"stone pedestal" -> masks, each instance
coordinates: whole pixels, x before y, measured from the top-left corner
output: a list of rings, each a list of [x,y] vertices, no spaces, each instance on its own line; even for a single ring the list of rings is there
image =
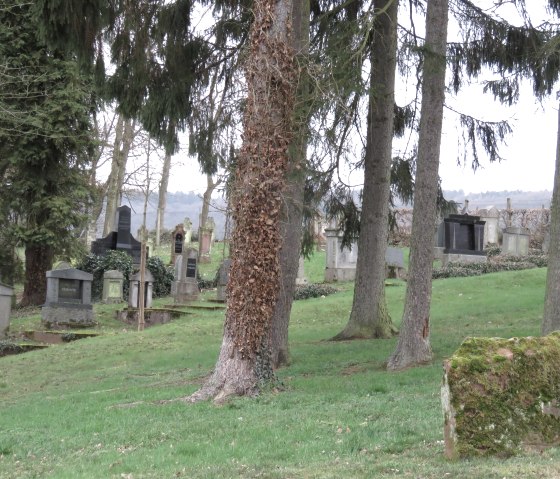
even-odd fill
[[[485,221],[484,230],[485,245],[492,244],[498,245],[499,241],[499,230],[498,226],[499,218],[499,210],[492,206],[485,209],[479,210],[478,213],[482,221]]]
[[[14,295],[13,288],[0,282],[0,339],[5,338],[9,328],[12,303],[12,300]]]
[[[119,303],[124,301],[123,296],[123,286],[124,280],[123,273],[117,270],[109,270],[104,273],[103,278],[103,285],[102,302],[110,304]]]
[[[130,308],[139,308],[140,304],[139,301],[140,279],[140,271],[130,278],[129,289],[129,297],[128,304]],[[153,290],[153,283],[154,279],[153,276],[149,270],[146,270],[144,276],[144,308],[150,308],[152,304]]]
[[[520,227],[507,227],[503,233],[503,237],[502,252],[505,253],[518,256],[523,256],[528,255],[529,251],[530,236],[530,232],[528,229]]]
[[[227,298],[226,291],[229,278],[229,271],[231,264],[231,259],[226,259],[221,265],[218,271],[217,294],[217,301],[221,302],[225,302]]]
[[[355,279],[357,260],[358,249],[357,244],[353,244],[351,248],[345,248],[341,250],[342,239],[343,233],[336,229],[325,229],[326,241],[326,259],[325,282],[346,281],[351,281]]]
[[[61,269],[57,269],[47,272],[47,287],[46,300],[41,312],[42,322],[48,327],[89,327],[94,325],[93,312],[91,301],[91,287],[93,279],[93,275],[73,268],[69,268],[64,264]]]

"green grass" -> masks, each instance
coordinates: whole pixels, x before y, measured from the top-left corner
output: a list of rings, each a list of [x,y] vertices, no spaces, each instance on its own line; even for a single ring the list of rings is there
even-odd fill
[[[115,306],[95,305],[103,335],[16,356],[0,358],[0,478],[8,478],[414,478],[560,478],[560,449],[551,449],[510,459],[481,459],[449,463],[443,456],[442,416],[439,397],[443,359],[451,354],[466,336],[522,336],[539,334],[546,270],[536,269],[467,278],[439,280],[433,284],[432,317],[432,340],[435,356],[432,364],[398,373],[387,373],[382,365],[396,345],[396,339],[330,343],[324,340],[340,331],[348,319],[352,298],[352,286],[346,284],[334,295],[294,303],[290,332],[292,365],[277,372],[284,387],[265,392],[254,399],[238,398],[221,407],[208,403],[190,405],[179,402],[161,402],[194,393],[214,365],[220,345],[223,322],[223,311],[201,311],[138,333],[112,318]],[[386,290],[390,311],[397,324],[402,314],[405,284],[395,280]],[[318,263],[305,270],[313,282],[322,270]],[[14,329],[33,321],[22,315],[13,319]]]

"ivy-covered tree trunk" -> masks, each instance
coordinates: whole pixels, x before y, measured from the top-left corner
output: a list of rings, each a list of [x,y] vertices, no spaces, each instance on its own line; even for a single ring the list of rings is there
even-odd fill
[[[560,111],[559,109],[558,122],[557,145],[555,172],[552,201],[551,202],[550,235],[549,259],[548,261],[544,311],[542,327],[543,336],[554,331],[560,330],[560,243],[557,238],[560,238]]]
[[[280,231],[280,219],[285,181],[289,160],[288,149],[292,139],[293,111],[297,72],[291,41],[291,26],[292,2],[288,0],[258,0],[253,3],[254,18],[250,32],[248,57],[245,66],[248,96],[243,121],[243,143],[237,162],[231,199],[233,225],[229,290],[222,346],[214,372],[201,389],[186,399],[190,401],[209,399],[221,400],[232,395],[251,395],[258,391],[259,385],[271,378],[270,343],[270,327],[280,281],[279,269]]]
[[[364,182],[356,274],[353,304],[349,320],[344,330],[332,339],[339,340],[362,338],[389,338],[396,333],[386,306],[384,290],[385,272],[385,253],[387,244],[390,189],[394,108],[394,92],[397,49],[397,20],[398,0],[375,0],[372,50],[370,55],[371,69],[367,135],[364,168]]]
[[[25,246],[25,258],[26,262],[24,288],[22,299],[20,303],[21,306],[39,305],[44,304],[46,297],[46,272],[52,268],[54,255],[52,246],[46,244],[34,243],[30,243]]]
[[[429,335],[430,331],[430,308],[432,284],[433,254],[433,242],[437,211],[437,199],[439,179],[438,174],[445,89],[446,52],[448,13],[448,0],[428,0],[426,26],[426,38],[424,48],[421,114],[413,212],[409,269],[405,304],[399,339],[396,350],[389,359],[387,366],[388,370],[397,370],[431,361],[432,355]]]

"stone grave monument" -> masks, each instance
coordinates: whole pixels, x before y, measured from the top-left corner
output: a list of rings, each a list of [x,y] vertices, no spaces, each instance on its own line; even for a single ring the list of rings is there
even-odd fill
[[[102,302],[110,304],[119,303],[123,302],[123,288],[124,278],[123,273],[117,270],[109,270],[104,272],[103,279],[103,283]]]
[[[208,220],[204,226],[199,228],[199,261],[202,263],[210,263],[210,256],[213,238],[214,236],[214,222],[212,218],[208,218]]]
[[[510,226],[505,228],[503,232],[502,247],[502,252],[505,253],[518,256],[523,256],[528,255],[529,251],[530,237],[530,232],[527,228]]]
[[[5,338],[9,328],[12,303],[12,299],[14,295],[13,288],[0,282],[0,339]]]
[[[296,285],[303,285],[308,284],[308,280],[305,276],[304,263],[304,257],[300,255],[299,259],[298,268],[296,279]]]
[[[498,246],[499,240],[499,229],[498,225],[499,219],[499,210],[493,206],[489,207],[478,211],[478,215],[482,221],[485,221],[484,228],[484,245],[494,244]]]
[[[192,222],[189,217],[185,217],[183,224],[183,225],[185,232],[184,243],[185,245],[189,245],[191,243],[192,239]]]
[[[198,265],[198,251],[193,248],[187,248],[176,261],[175,266],[175,280],[172,285],[172,293],[175,302],[180,304],[190,301],[194,301],[198,299],[200,291],[199,290],[197,277]]]
[[[399,248],[388,246],[385,253],[386,274],[386,278],[390,278],[403,279],[405,275],[404,254],[403,250]]]
[[[229,271],[231,264],[231,259],[225,259],[220,266],[218,271],[217,292],[217,301],[221,302],[225,302],[227,297],[226,294],[227,285],[229,277]]]
[[[444,219],[444,248],[442,258],[442,265],[445,266],[450,262],[486,262],[487,258],[483,249],[484,245],[484,228],[485,222],[481,220],[479,216],[463,214],[451,214],[449,217]]]
[[[128,304],[129,308],[139,308],[140,304],[139,302],[140,280],[140,271],[131,276],[129,284],[129,293]],[[153,290],[153,283],[154,279],[152,273],[146,269],[144,275],[144,308],[150,308],[152,304]]]
[[[170,264],[174,265],[178,256],[182,254],[185,242],[185,232],[183,224],[177,224],[172,234],[171,249]]]
[[[140,265],[141,243],[134,238],[131,233],[131,209],[125,205],[117,208],[115,224],[118,230],[110,232],[105,238],[97,239],[91,243],[91,252],[97,255],[104,256],[108,250],[118,250],[127,252],[133,259],[133,264]]]
[[[93,275],[70,267],[67,263],[62,263],[58,268],[47,272],[47,286],[46,301],[42,308],[41,317],[43,322],[47,328],[68,327],[89,327],[94,325],[93,310],[91,302],[91,290]]]
[[[330,228],[325,230],[326,242],[326,259],[325,282],[346,281],[351,281],[355,279],[357,259],[358,249],[357,244],[352,244],[352,248],[345,248],[341,251],[342,238],[343,234],[339,229]]]

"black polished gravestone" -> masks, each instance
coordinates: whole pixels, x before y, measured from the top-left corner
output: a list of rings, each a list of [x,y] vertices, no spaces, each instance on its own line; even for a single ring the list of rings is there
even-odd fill
[[[484,244],[484,229],[485,221],[481,221],[479,216],[453,214],[444,219],[444,254],[486,255],[483,250]]]
[[[125,205],[117,208],[115,225],[118,231],[113,231],[103,238],[98,239],[92,242],[91,247],[91,252],[97,255],[104,256],[108,250],[118,250],[127,252],[133,259],[133,264],[140,264],[141,250],[141,243],[134,238],[131,233],[131,209]]]

